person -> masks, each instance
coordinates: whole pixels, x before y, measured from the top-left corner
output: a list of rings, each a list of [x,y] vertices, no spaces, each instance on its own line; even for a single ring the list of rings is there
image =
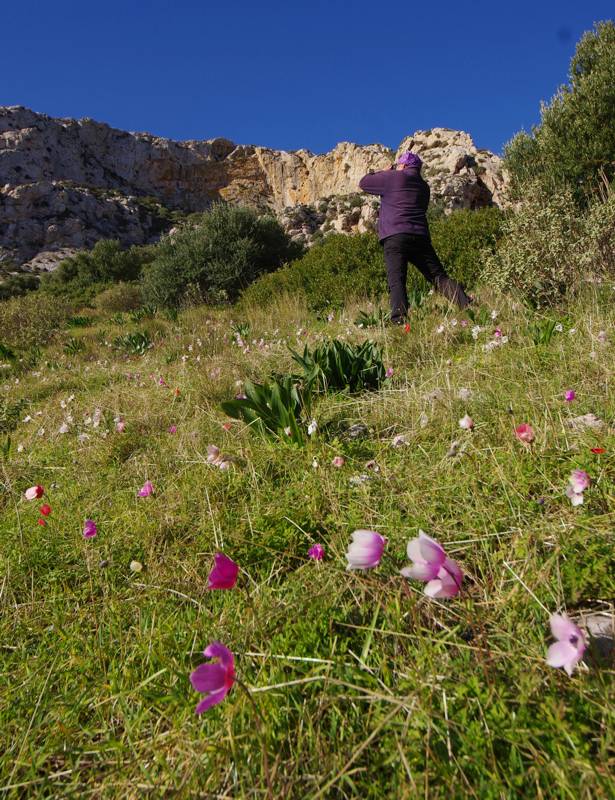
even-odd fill
[[[432,245],[426,214],[430,198],[430,187],[421,175],[422,160],[417,154],[407,151],[402,154],[390,169],[366,174],[359,182],[360,189],[368,193],[381,196],[378,230],[379,241],[383,245],[391,307],[391,321],[402,325],[407,317],[408,303],[406,282],[408,261],[412,262],[429,282],[433,283],[439,292],[463,309],[472,303],[472,299],[458,282],[448,276]]]

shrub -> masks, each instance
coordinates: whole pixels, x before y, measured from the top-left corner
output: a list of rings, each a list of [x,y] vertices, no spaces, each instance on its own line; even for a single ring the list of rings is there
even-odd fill
[[[52,339],[56,332],[65,325],[66,321],[74,312],[74,305],[62,298],[55,298],[51,301],[39,292],[35,292],[0,303],[0,334],[4,345],[25,350],[34,346],[39,346],[45,344]]]
[[[38,276],[30,274],[21,274],[17,275],[10,275],[5,279],[0,282],[0,301],[7,300],[13,297],[19,297],[31,291],[36,290],[39,286],[39,280]]]
[[[275,296],[286,293],[304,296],[309,307],[316,312],[329,308],[342,308],[349,300],[366,298],[376,299],[387,291],[386,274],[382,248],[373,232],[355,235],[333,234],[314,246],[304,256],[285,268],[259,279],[242,294],[246,304],[264,305],[271,301]],[[484,251],[493,253],[502,223],[504,213],[494,207],[475,211],[461,210],[435,220],[430,229],[434,246],[447,270],[458,280],[471,287],[482,271]],[[417,270],[408,269],[408,289],[410,294],[416,292],[418,296],[426,290],[427,284]]]
[[[517,199],[527,195],[529,184],[537,180],[546,193],[570,189],[577,204],[584,206],[588,203],[588,195],[596,184],[602,168],[610,181],[615,175],[615,29],[615,23],[609,21],[597,23],[594,30],[585,33],[578,44],[570,65],[569,84],[561,86],[549,104],[542,104],[540,125],[532,127],[532,133],[519,132],[506,146],[504,151],[505,165],[511,176],[511,193]]]
[[[155,250],[153,246],[133,246],[123,250],[118,240],[99,240],[91,250],[79,252],[74,256],[61,262],[56,269],[41,280],[41,289],[56,294],[66,294],[67,284],[74,289],[96,287],[102,284],[139,280],[144,265],[152,260]]]
[[[610,188],[602,199],[596,199],[586,212],[579,212],[572,189],[565,188],[557,192],[549,192],[539,180],[529,186],[525,200],[506,216],[503,226],[503,235],[495,252],[487,256],[482,279],[499,289],[511,288],[533,306],[538,307],[554,303],[569,291],[577,288],[581,280],[589,275],[602,277],[615,271],[615,192]]]
[[[241,291],[260,275],[278,267],[284,262],[299,255],[302,247],[292,242],[279,223],[272,216],[259,216],[257,212],[248,208],[216,203],[211,209],[200,217],[197,225],[184,228],[172,237],[165,238],[157,248],[155,261],[145,270],[143,284],[146,301],[156,305],[176,307],[185,301],[187,294],[196,292],[207,302],[236,299]]]
[[[97,295],[94,302],[97,308],[106,312],[112,313],[133,311],[142,305],[143,295],[141,287],[135,284],[120,283],[109,288]]]
[[[501,235],[504,214],[498,207],[487,207],[477,210],[457,210],[448,215],[437,218],[430,225],[431,238],[435,249],[447,272],[454,278],[470,288],[475,286],[481,275],[486,255],[494,252],[498,240]]]

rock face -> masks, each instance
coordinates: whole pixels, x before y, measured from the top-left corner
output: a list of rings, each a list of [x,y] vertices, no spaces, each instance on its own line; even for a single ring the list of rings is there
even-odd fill
[[[0,107],[0,262],[51,267],[68,252],[93,245],[99,238],[118,238],[125,245],[154,241],[169,223],[168,209],[186,212],[203,211],[217,198],[276,212],[293,236],[311,241],[317,230],[368,231],[377,218],[377,201],[366,195],[357,195],[358,182],[367,171],[387,168],[397,153],[379,144],[361,146],[343,141],[327,154],[315,155],[306,150],[289,152],[236,144],[224,138],[178,142],[144,133],[126,133],[90,119],[55,119],[20,106]],[[441,202],[447,210],[501,204],[505,180],[499,158],[487,150],[477,150],[468,134],[438,127],[404,139],[397,152],[407,148],[419,153],[425,162],[424,175],[432,187],[432,198]]]

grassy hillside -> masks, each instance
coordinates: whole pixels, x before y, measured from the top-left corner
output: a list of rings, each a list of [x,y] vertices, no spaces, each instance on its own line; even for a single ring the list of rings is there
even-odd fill
[[[0,444],[5,443],[0,486],[0,731],[1,786],[5,797],[384,798],[596,798],[613,796],[613,667],[591,645],[573,677],[546,665],[550,613],[612,609],[615,490],[614,315],[611,286],[595,286],[564,313],[542,318],[502,297],[485,295],[480,330],[433,297],[412,317],[410,330],[354,326],[359,306],[322,320],[286,298],[275,307],[220,311],[203,307],[168,316],[85,314],[39,349],[32,319],[34,349],[1,356]],[[394,374],[380,390],[356,396],[327,394],[318,399],[312,413],[318,427],[304,448],[260,435],[220,411],[220,402],[236,396],[246,379],[257,380],[291,369],[290,352],[327,337],[378,341]],[[458,597],[431,600],[420,582],[401,577],[407,542],[421,529],[439,541],[466,574]],[[253,699],[236,683],[225,700],[199,717],[189,676],[215,639],[235,653],[237,675]],[[378,569],[349,573],[344,555],[354,529],[373,529],[389,539]],[[239,584],[233,591],[208,591],[207,577],[220,550],[240,564]],[[585,469],[592,480],[582,504],[574,508],[565,493],[571,469]],[[235,459],[227,471],[207,462],[209,444]],[[526,445],[513,435],[519,423],[531,423],[536,440]],[[573,419],[591,413],[605,422],[600,429],[582,428]],[[45,497],[29,502],[23,492],[40,483]],[[316,542],[326,550],[320,563],[306,555]],[[81,535],[85,519],[96,521],[96,538]],[[475,429],[463,431],[457,421],[469,413]],[[148,479],[155,489],[149,498],[136,495]]]

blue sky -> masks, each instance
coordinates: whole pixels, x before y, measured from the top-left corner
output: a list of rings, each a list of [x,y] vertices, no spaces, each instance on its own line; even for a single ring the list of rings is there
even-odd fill
[[[548,100],[565,80],[577,39],[597,21],[613,18],[613,3],[539,0],[510,2],[427,0],[421,3],[320,0],[308,3],[278,2],[200,2],[185,0],[34,1],[7,2],[2,12],[2,69],[0,73],[0,105],[21,104],[53,116],[90,117],[126,130],[147,131],[176,139],[226,137],[240,143],[323,152],[344,140],[365,144],[377,141],[395,148],[404,136],[417,130],[440,126],[467,130],[478,146],[499,152],[516,131],[539,122],[540,100]]]

